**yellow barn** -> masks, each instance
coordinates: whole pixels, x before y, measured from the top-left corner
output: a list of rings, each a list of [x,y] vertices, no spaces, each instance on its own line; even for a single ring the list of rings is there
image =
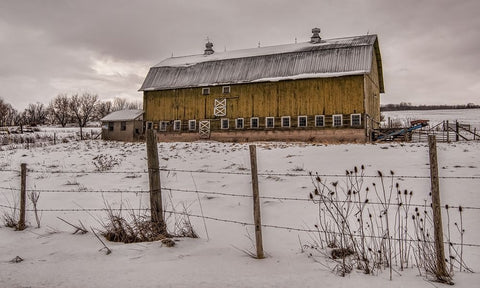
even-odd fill
[[[140,91],[144,92],[144,119],[147,129],[156,129],[159,141],[192,141],[200,139],[209,139],[221,141],[271,141],[364,142],[369,140],[372,131],[380,120],[380,95],[384,90],[381,57],[377,35],[367,35],[323,40],[319,35],[320,29],[314,28],[309,42],[222,52],[214,52],[212,42],[207,42],[204,54],[169,58],[150,68]]]

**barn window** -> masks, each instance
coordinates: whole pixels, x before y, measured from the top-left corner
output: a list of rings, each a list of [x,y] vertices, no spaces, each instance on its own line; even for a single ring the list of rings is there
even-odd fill
[[[181,120],[175,120],[174,123],[173,130],[176,131],[181,131]]]
[[[222,118],[221,121],[221,129],[229,129],[229,119],[227,118]]]
[[[298,116],[298,127],[307,127],[307,116]]]
[[[237,118],[236,121],[236,129],[243,129],[244,127],[244,118]]]
[[[146,129],[149,130],[153,128],[153,123],[149,121],[150,122],[146,122]]]
[[[121,121],[120,124],[121,127],[120,128],[121,131],[125,131],[126,129],[126,121]]]
[[[266,128],[274,128],[274,117],[266,117],[266,119],[265,124]]]
[[[168,122],[166,121],[160,121],[159,126],[159,131],[165,131],[167,130],[167,126]]]
[[[325,123],[324,118],[325,120],[325,116],[323,115],[315,115],[315,126],[318,127],[324,127]]]
[[[222,93],[225,94],[229,94],[230,92],[230,86],[223,86],[222,89]]]
[[[332,116],[333,121],[332,122],[332,126],[337,127],[343,126],[342,125],[343,119],[341,118],[343,118],[341,114],[337,114]]]
[[[188,125],[190,131],[195,131],[196,129],[196,120],[189,120]]]
[[[114,122],[108,122],[108,130],[110,131],[114,131]]]
[[[351,126],[361,126],[361,115],[359,114],[351,114],[350,117],[351,122]]]
[[[210,88],[202,88],[202,95],[209,95],[210,93]]]
[[[290,127],[290,116],[282,116],[281,119],[281,127]]]
[[[253,128],[259,128],[259,118],[257,117],[252,117],[250,120],[250,127]]]

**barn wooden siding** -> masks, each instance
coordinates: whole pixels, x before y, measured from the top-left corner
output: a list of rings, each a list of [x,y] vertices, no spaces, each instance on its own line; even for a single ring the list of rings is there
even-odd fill
[[[305,115],[323,115],[365,113],[363,97],[365,80],[363,75],[326,78],[291,80],[272,82],[230,85],[231,92],[227,94],[222,94],[222,86],[210,86],[210,95],[202,95],[202,88],[192,88],[144,92],[144,101],[145,119],[151,122],[177,120],[234,118],[257,117],[277,117],[288,116],[295,117]],[[227,98],[227,116],[218,117],[214,116],[214,107],[215,99]]]

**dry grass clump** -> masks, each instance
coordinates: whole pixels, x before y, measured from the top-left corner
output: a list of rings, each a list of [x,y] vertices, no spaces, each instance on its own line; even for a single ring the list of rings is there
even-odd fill
[[[3,221],[6,227],[11,228],[17,228],[18,221],[16,216],[15,213],[4,213],[3,216]]]
[[[393,170],[386,175],[378,170],[376,180],[367,181],[365,175],[365,169],[363,165],[347,171],[344,180],[330,183],[316,175],[311,174],[314,191],[309,196],[311,200],[318,208],[318,222],[315,226],[317,231],[311,234],[311,243],[301,248],[311,250],[310,257],[317,253],[334,262],[335,266],[332,270],[339,275],[344,276],[356,268],[367,274],[374,274],[383,269],[388,270],[392,279],[393,265],[403,269],[416,266],[420,274],[444,283],[451,283],[454,265],[453,261],[457,261],[461,271],[464,266],[462,257],[463,243],[459,252],[454,253],[453,245],[450,245],[450,275],[437,275],[436,252],[434,248],[432,211],[427,201],[422,205],[415,205],[411,203],[413,191],[400,189],[400,185],[396,182]],[[460,214],[459,234],[463,237],[463,229],[461,209]],[[448,223],[448,241],[450,241],[450,227]],[[449,216],[447,207],[447,217],[450,222]]]
[[[101,234],[108,240],[114,242],[132,243],[143,242],[149,242],[162,240],[170,237],[162,227],[156,223],[151,222],[147,215],[137,215],[134,210],[129,211],[126,219],[121,210],[115,211],[108,206],[107,213],[107,220],[103,224],[103,230]]]
[[[194,230],[187,213],[176,213],[172,222],[170,218],[166,221],[172,223],[172,231],[168,231],[168,227],[159,223],[152,222],[146,209],[139,213],[135,213],[134,209],[126,210],[119,209],[115,211],[107,204],[107,220],[102,222],[103,228],[102,235],[108,240],[114,242],[132,243],[145,242],[161,241],[164,246],[171,247],[176,245],[172,237],[181,237],[198,238],[198,234]]]
[[[99,154],[93,158],[93,163],[95,166],[97,171],[98,171],[102,172],[111,170],[113,167],[120,164],[120,160],[115,157],[105,154]]]

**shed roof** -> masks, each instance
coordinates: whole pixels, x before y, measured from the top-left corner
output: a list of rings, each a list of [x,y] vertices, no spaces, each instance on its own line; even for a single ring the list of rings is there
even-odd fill
[[[109,121],[127,121],[136,120],[138,117],[143,115],[143,110],[133,109],[129,109],[131,110],[121,110],[113,112],[102,118],[100,121],[104,122]]]
[[[319,43],[307,42],[222,52],[209,55],[196,55],[167,58],[150,69],[139,91],[149,91],[208,86],[285,80],[290,79],[333,77],[367,74],[371,71],[372,58],[374,52],[377,59],[380,87],[380,92],[384,92],[382,67],[377,35],[364,35],[351,37],[323,40]]]

